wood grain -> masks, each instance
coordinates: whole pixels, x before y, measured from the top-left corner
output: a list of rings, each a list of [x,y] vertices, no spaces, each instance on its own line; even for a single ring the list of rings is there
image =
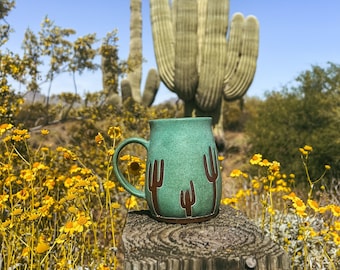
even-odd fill
[[[227,206],[222,206],[217,217],[205,222],[199,223],[193,223],[185,225],[159,222],[150,217],[148,211],[129,212],[122,237],[124,259],[123,264],[126,270],[135,269],[152,269],[156,270],[197,269],[255,269],[259,270],[270,269],[286,270],[290,269],[288,256],[282,249],[268,238],[264,237],[260,229],[246,218],[243,214]]]

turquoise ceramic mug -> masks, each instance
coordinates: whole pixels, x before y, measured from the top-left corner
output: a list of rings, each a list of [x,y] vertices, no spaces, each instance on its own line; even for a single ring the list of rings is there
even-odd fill
[[[222,186],[221,175],[217,151],[211,127],[211,117],[200,117],[196,118],[182,118],[150,120],[150,141],[140,138],[129,138],[120,143],[116,149],[113,158],[113,168],[116,177],[125,189],[131,194],[146,200],[152,216],[158,220],[173,223],[185,223],[205,221],[217,215],[219,208]],[[145,183],[144,190],[137,190],[124,176],[118,166],[119,154],[124,147],[132,142],[142,145],[147,151]]]

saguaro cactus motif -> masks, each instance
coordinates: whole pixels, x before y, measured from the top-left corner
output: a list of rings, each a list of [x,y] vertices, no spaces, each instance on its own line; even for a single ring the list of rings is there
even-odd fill
[[[213,155],[212,149],[213,148],[209,147],[209,158],[210,162],[208,166],[208,160],[206,155],[203,155],[203,162],[206,176],[208,181],[212,183],[213,185],[213,196],[214,200],[213,201],[215,202],[212,208],[212,212],[214,212],[216,206],[217,190],[217,186],[216,188],[217,183],[216,183],[218,178],[219,172],[217,157],[217,155],[215,151]]]
[[[240,98],[246,93],[253,79],[255,73],[258,54],[258,47],[259,25],[257,19],[253,16],[245,17],[240,13],[233,14],[228,38],[227,33],[229,21],[229,0],[173,0],[171,5],[168,0],[150,0],[152,30],[153,34],[153,42],[156,60],[161,79],[168,89],[176,93],[185,103],[185,116],[212,116],[214,126],[220,119],[223,98],[228,101]]]
[[[127,75],[127,79],[122,80],[121,86],[123,101],[129,97],[133,99],[133,100],[146,106],[151,106],[154,100],[159,88],[160,83],[160,79],[158,73],[156,69],[150,69],[147,76],[144,90],[142,96],[140,88],[141,87],[142,67],[143,58],[142,53],[142,27],[141,4],[141,0],[130,0],[130,49],[129,53],[128,62],[129,70]]]
[[[159,188],[163,185],[164,169],[164,160],[160,160],[160,167],[158,166],[158,162],[156,159],[153,163],[149,163],[148,170],[148,179],[147,177],[148,184],[148,188],[151,193],[154,209],[156,214],[160,214],[158,202],[157,191],[158,187]]]
[[[190,191],[188,190],[184,191],[182,190],[180,194],[180,197],[181,207],[184,208],[187,216],[192,216],[192,207],[195,203],[196,202],[196,198],[195,193],[193,181],[190,181]]]

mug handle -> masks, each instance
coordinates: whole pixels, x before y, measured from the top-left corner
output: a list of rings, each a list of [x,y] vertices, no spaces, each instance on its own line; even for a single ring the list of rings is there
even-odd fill
[[[148,152],[149,142],[145,140],[145,139],[132,137],[125,140],[119,144],[115,150],[113,157],[113,165],[114,173],[118,180],[127,191],[133,195],[138,197],[141,198],[146,199],[145,192],[140,190],[139,190],[135,187],[128,181],[126,179],[121,172],[118,167],[118,163],[119,155],[122,149],[129,144],[134,143],[136,143],[142,145]]]

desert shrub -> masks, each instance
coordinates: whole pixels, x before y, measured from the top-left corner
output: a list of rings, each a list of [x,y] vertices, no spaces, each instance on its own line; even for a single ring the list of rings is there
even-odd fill
[[[245,128],[247,120],[255,117],[257,113],[257,108],[261,108],[260,107],[263,101],[261,99],[254,97],[250,97],[246,96],[239,100],[234,101],[230,102],[224,102],[223,107],[223,125],[224,129],[230,131],[243,132]]]
[[[296,80],[296,86],[290,88],[286,87],[280,91],[274,91],[266,94],[266,98],[258,109],[256,114],[248,120],[246,129],[252,153],[260,152],[270,159],[279,160],[288,170],[299,172],[301,167],[298,154],[295,150],[296,146],[305,144],[312,145],[316,153],[314,157],[310,162],[309,167],[312,175],[318,175],[323,172],[320,169],[319,164],[326,163],[332,165],[332,171],[327,177],[338,176],[340,169],[340,147],[339,134],[340,126],[339,117],[340,109],[339,105],[340,99],[339,91],[340,81],[340,66],[330,63],[327,68],[322,68],[318,66],[313,66],[312,69],[301,73]],[[298,176],[302,176],[298,172]]]

